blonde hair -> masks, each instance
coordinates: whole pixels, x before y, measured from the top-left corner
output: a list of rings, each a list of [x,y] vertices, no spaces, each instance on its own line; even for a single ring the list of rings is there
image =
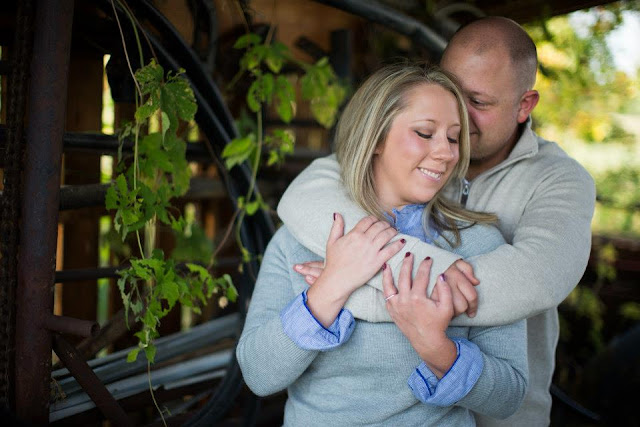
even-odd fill
[[[406,94],[419,85],[437,85],[452,93],[456,99],[461,123],[459,146],[459,159],[443,188],[453,180],[461,180],[465,177],[469,163],[470,155],[468,115],[464,99],[453,77],[438,67],[406,63],[385,66],[371,75],[353,95],[342,114],[337,125],[335,137],[337,158],[340,164],[343,183],[356,203],[370,214],[385,220],[383,208],[379,204],[375,188],[373,168],[374,151],[384,143],[395,118],[407,105]],[[467,223],[466,227],[478,223],[489,223],[497,221],[497,217],[492,214],[469,211],[458,204],[447,199],[439,192],[427,203],[423,216],[423,226],[426,232],[430,233],[429,221],[440,230],[451,230],[454,236],[453,242],[444,237],[453,246],[460,245],[459,222]]]

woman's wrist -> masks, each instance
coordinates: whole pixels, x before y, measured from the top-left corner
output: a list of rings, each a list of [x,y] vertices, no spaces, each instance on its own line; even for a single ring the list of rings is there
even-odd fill
[[[329,327],[334,321],[344,306],[350,294],[345,293],[343,288],[336,286],[336,282],[323,272],[307,292],[307,306],[315,318],[325,327]]]
[[[456,360],[458,354],[456,344],[446,336],[446,333],[441,335],[432,340],[424,340],[422,341],[428,345],[421,345],[418,353],[422,359],[438,379],[441,379],[449,370]]]

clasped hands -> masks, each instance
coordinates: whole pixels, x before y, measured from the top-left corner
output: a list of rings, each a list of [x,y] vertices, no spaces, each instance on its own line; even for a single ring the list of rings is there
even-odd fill
[[[453,316],[465,312],[475,313],[477,306],[477,297],[472,281],[468,278],[469,272],[475,282],[470,266],[462,261],[451,266],[444,274],[440,275],[430,298],[427,294],[432,259],[428,257],[420,262],[416,276],[412,279],[413,253],[405,252],[396,288],[390,267],[386,262],[403,248],[406,242],[402,239],[391,242],[397,231],[386,222],[373,217],[365,217],[348,233],[344,236],[344,222],[340,214],[334,214],[334,222],[328,238],[325,263],[313,262],[294,265],[294,270],[303,275],[310,287],[307,293],[307,305],[317,320],[326,327],[331,325],[351,294],[370,279],[382,268],[383,272],[383,289],[387,309],[394,323],[408,339],[412,346],[438,378],[442,377],[454,362],[456,355],[455,344],[446,336],[446,330]],[[459,278],[464,277],[470,283],[470,287],[462,290],[458,280],[455,293],[450,283],[451,278]]]
[[[363,218],[347,235],[343,235],[344,223],[341,215],[335,213],[335,218],[327,245],[327,262],[313,261],[294,265],[294,271],[304,276],[305,280],[311,287],[331,262],[340,278],[344,281],[344,274],[349,274],[354,287],[348,290],[349,294],[372,278],[388,260],[401,250],[404,245],[404,239],[398,240],[385,247],[398,232],[385,221],[381,221],[374,217]],[[453,263],[441,276],[446,285],[450,288],[454,317],[466,312],[469,317],[476,316],[478,305],[478,298],[476,288],[480,281],[474,276],[473,267],[468,263],[461,259]],[[420,263],[428,265],[429,271],[426,275],[426,285],[428,285],[430,269],[432,262],[428,257]],[[439,300],[439,286],[435,286],[430,299]],[[409,283],[415,282],[418,278],[411,280],[411,264],[407,274]],[[404,260],[403,265],[413,261],[413,255]],[[385,291],[386,298],[392,295],[391,291]],[[392,285],[394,278],[389,274]],[[425,285],[425,291],[423,295],[427,298]],[[338,259],[334,260],[332,254]]]

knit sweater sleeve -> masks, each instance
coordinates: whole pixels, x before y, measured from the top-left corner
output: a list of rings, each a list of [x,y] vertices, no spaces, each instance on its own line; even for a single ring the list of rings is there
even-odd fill
[[[468,339],[480,349],[482,360],[482,371],[468,393],[455,404],[494,418],[504,419],[515,413],[524,399],[529,378],[527,352],[526,323],[524,319],[507,325],[486,327],[470,327]],[[504,245],[505,241],[496,227],[477,225],[461,231],[462,245],[455,250],[464,257],[473,256],[491,251]]]
[[[297,296],[291,285],[289,254],[298,246],[284,226],[273,237],[265,252],[242,333],[236,349],[237,359],[247,385],[256,395],[265,396],[285,389],[299,377],[312,362],[319,352],[315,350],[306,350],[301,348],[285,334],[280,317],[281,311]]]
[[[568,158],[562,162],[551,164],[545,169],[539,170],[537,185],[533,188],[516,227],[510,244],[503,245],[491,252],[468,259],[481,283],[478,287],[479,309],[475,318],[469,319],[466,315],[455,318],[453,324],[479,326],[505,324],[533,316],[560,304],[580,280],[587,264],[591,247],[591,233],[590,226],[595,204],[595,188],[592,177],[576,162]]]
[[[355,204],[343,186],[340,175],[340,167],[334,155],[316,160],[294,179],[281,198],[277,210],[279,216],[295,238],[304,246],[313,252],[323,257],[326,253],[326,244],[333,221],[333,212],[341,213],[345,221],[345,233],[352,229],[360,219],[368,214]],[[423,259],[429,256],[434,260],[431,271],[430,283],[435,283],[438,274],[442,273],[461,256],[424,243],[420,239],[406,235],[398,235],[394,240],[404,238],[406,242],[404,248],[387,262],[397,282],[401,264],[407,251],[416,253],[416,259]],[[382,275],[377,275],[368,283],[379,290],[382,290]],[[413,274],[417,272],[419,263],[415,263]]]
[[[483,326],[505,324],[533,316],[560,304],[579,281],[583,273],[590,253],[591,239],[590,225],[595,203],[595,186],[589,174],[574,160],[566,158],[543,170],[537,170],[537,185],[532,190],[510,244],[505,244],[491,252],[468,259],[481,283],[478,287],[479,309],[474,319],[461,314],[451,324],[458,326]],[[278,214],[298,241],[315,253],[324,256],[325,245],[332,222],[332,212],[340,212],[345,218],[345,231],[351,229],[366,213],[357,207],[341,185],[339,167],[334,155],[315,161],[294,180],[283,196],[278,207]],[[423,242],[413,237],[399,234],[396,238],[407,239],[406,248],[389,261],[395,276],[399,273],[403,254],[410,250],[418,260],[430,256],[433,260],[430,283],[435,283],[437,275],[445,271],[459,256]],[[368,283],[382,291],[382,275],[376,275]],[[414,276],[420,263],[414,263]],[[510,203],[506,194],[505,204]]]
[[[465,397],[455,404],[494,418],[504,419],[514,414],[523,402],[528,384],[528,370],[526,324],[525,319],[512,324],[492,327],[474,327],[470,329],[469,340],[478,346],[482,353],[483,363],[483,370],[474,386]]]

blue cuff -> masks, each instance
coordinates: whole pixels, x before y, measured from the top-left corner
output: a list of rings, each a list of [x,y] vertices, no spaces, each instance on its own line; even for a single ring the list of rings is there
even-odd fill
[[[313,350],[326,351],[341,345],[349,339],[355,326],[355,321],[353,316],[349,310],[342,309],[332,324],[327,329],[316,319],[310,311],[306,303],[306,290],[298,296],[286,307],[281,311],[280,316],[284,332],[292,341],[301,348],[307,350]]]
[[[483,369],[483,356],[477,345],[465,339],[457,338],[451,338],[457,346],[457,357],[452,366],[439,381],[433,373],[423,361],[410,376],[408,380],[408,384],[414,395],[421,402],[443,407],[451,406],[466,396],[476,383]]]

